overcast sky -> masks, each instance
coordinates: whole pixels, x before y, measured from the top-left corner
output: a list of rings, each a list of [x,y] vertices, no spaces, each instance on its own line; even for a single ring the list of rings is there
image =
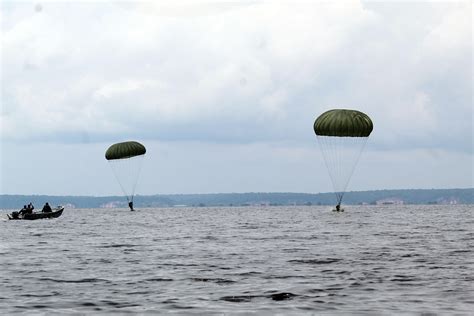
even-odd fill
[[[103,1],[34,2],[2,1],[0,13],[1,33],[0,194],[119,195],[121,191],[104,156],[105,151],[111,143],[127,140],[140,140],[148,149],[137,189],[138,194],[235,192],[330,192],[332,187],[312,126],[317,115],[331,108],[351,108],[363,111],[373,119],[374,129],[347,190],[406,188],[440,188],[473,187],[473,101],[472,2],[407,2],[345,1],[330,2],[240,1],[227,2],[205,1],[107,2]]]

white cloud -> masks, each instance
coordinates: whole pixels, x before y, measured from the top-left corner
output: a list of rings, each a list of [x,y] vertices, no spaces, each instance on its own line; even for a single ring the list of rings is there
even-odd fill
[[[375,128],[348,189],[459,187],[472,186],[473,159],[472,60],[472,4],[468,2],[360,2],[356,1],[314,2],[262,1],[226,2],[199,1],[101,2],[92,0],[73,2],[41,1],[41,11],[35,2],[2,2],[1,24],[0,193],[84,194],[99,195],[121,193],[102,155],[109,143],[126,139],[138,139],[147,145],[148,152],[138,190],[139,194],[172,193],[270,191],[331,192],[330,181],[312,129],[315,116],[331,107],[358,108],[373,117]],[[44,180],[53,176],[56,181],[45,184]]]
[[[1,138],[6,141],[40,139],[69,141],[87,133],[89,141],[135,137],[177,140],[194,140],[231,142],[272,141],[313,141],[311,126],[316,115],[331,107],[353,107],[363,110],[373,117],[375,123],[374,142],[380,146],[456,146],[465,150],[471,143],[459,139],[472,129],[472,70],[466,66],[472,64],[472,21],[468,3],[426,3],[414,4],[342,2],[247,2],[231,3],[186,1],[178,3],[161,1],[144,3],[82,2],[42,2],[41,10],[35,10],[36,3],[9,4],[2,13],[2,83]],[[442,131],[447,127],[453,132],[448,138]],[[21,125],[34,126],[34,129],[16,129]]]

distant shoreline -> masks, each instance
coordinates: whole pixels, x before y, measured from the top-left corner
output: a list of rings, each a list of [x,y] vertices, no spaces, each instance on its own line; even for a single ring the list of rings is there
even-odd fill
[[[246,206],[259,205],[263,206],[296,205],[335,205],[335,196],[333,192],[319,193],[282,193],[250,192],[248,193],[225,193],[203,194],[174,194],[136,195],[134,202],[136,207],[170,207],[185,206],[194,207],[217,206]],[[424,204],[441,205],[474,204],[474,188],[461,188],[457,189],[412,189],[390,190],[352,191],[344,194],[343,205],[385,205]],[[66,196],[44,195],[16,195],[2,194],[0,198],[0,209],[16,209],[31,201],[39,209],[46,201],[53,205],[63,205],[69,208],[108,208],[127,207],[127,200],[122,196]]]

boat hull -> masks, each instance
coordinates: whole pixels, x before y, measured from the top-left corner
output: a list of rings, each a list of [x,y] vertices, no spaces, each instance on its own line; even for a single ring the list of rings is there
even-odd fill
[[[24,216],[20,217],[18,216],[16,217],[11,214],[7,214],[9,220],[33,220],[42,219],[53,218],[57,218],[61,216],[64,209],[64,207],[60,207],[62,208],[57,208],[50,212],[45,213],[41,212],[30,214],[25,214]]]

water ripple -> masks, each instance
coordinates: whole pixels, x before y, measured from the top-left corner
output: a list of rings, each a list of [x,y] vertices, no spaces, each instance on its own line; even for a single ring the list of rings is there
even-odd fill
[[[18,313],[57,314],[186,314],[206,315],[223,314],[319,314],[358,315],[401,314],[416,315],[443,314],[470,315],[474,308],[473,271],[474,235],[472,228],[474,210],[472,206],[433,206],[348,206],[345,213],[335,214],[326,207],[245,207],[144,209],[132,214],[123,210],[66,210],[62,217],[48,221],[0,221],[0,310],[6,315]]]

